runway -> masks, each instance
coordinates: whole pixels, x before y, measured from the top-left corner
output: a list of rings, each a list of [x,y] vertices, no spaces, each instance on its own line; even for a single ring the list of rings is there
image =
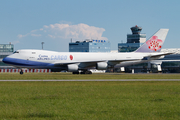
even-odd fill
[[[37,81],[42,82],[55,82],[53,81],[62,82],[67,82],[65,81],[72,82],[70,81],[74,82],[72,81],[77,82],[79,81],[80,82],[97,81],[103,81],[101,82],[106,81],[110,81],[108,82],[115,81],[180,81],[180,79],[88,79],[90,80],[85,79],[81,80],[77,79],[78,80],[0,80],[0,82],[8,82],[6,81],[11,82],[39,82]]]

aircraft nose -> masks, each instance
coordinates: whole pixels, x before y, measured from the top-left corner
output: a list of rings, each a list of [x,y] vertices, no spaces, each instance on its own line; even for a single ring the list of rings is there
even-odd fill
[[[3,58],[2,62],[7,63],[9,62],[9,58],[8,57],[4,57],[6,58]]]

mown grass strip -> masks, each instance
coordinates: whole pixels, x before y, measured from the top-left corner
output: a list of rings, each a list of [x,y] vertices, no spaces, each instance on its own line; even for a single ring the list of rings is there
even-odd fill
[[[99,74],[85,75],[74,75],[71,73],[26,73],[22,75],[21,75],[18,73],[1,73],[0,76],[0,80],[35,80],[33,79],[40,80],[56,80],[58,79],[65,80],[82,79],[180,79],[180,74],[127,74],[123,73],[120,74],[116,73],[117,74],[110,73],[112,74],[106,73]]]

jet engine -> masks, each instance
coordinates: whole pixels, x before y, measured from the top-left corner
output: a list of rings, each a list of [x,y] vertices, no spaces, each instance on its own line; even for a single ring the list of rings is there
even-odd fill
[[[78,70],[78,65],[76,64],[69,64],[68,66],[67,64],[68,72],[77,72]]]
[[[106,70],[108,66],[107,62],[98,62],[96,65],[96,69],[99,70]]]

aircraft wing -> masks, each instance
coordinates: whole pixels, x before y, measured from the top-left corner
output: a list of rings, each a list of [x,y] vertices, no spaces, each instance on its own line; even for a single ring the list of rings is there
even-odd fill
[[[60,63],[54,63],[54,66],[57,67],[66,67],[68,65],[72,64],[76,64],[81,68],[85,68],[93,66],[95,66],[97,62],[105,62],[103,61],[82,61],[80,62],[79,60],[78,62],[74,62]]]
[[[119,64],[122,62],[133,61],[137,61],[137,59],[131,60],[133,59],[129,60],[107,60],[93,61],[86,61],[76,62],[62,63],[54,63],[54,66],[57,67],[66,67],[71,64],[75,64],[79,66],[79,70],[80,69],[95,68],[93,67],[96,66],[96,64],[102,62],[107,63],[109,67],[113,67],[114,65]]]
[[[164,58],[165,55],[175,54],[173,53],[162,53],[153,55],[146,56],[141,60],[146,60],[157,59]]]
[[[85,69],[94,68],[96,65],[96,68],[98,63],[102,63],[107,64],[108,67],[113,67],[117,65],[117,64],[121,64],[123,67],[123,65],[127,66],[129,65],[136,64],[144,62],[148,62],[149,61],[158,59],[162,58],[166,55],[174,54],[172,53],[157,53],[155,54],[151,54],[142,58],[143,59],[125,59],[117,60],[119,59],[111,60],[106,60],[90,61],[76,61],[64,63],[57,63],[59,62],[54,63],[54,66],[57,67],[68,67],[66,66],[74,64],[77,65],[79,69]]]

